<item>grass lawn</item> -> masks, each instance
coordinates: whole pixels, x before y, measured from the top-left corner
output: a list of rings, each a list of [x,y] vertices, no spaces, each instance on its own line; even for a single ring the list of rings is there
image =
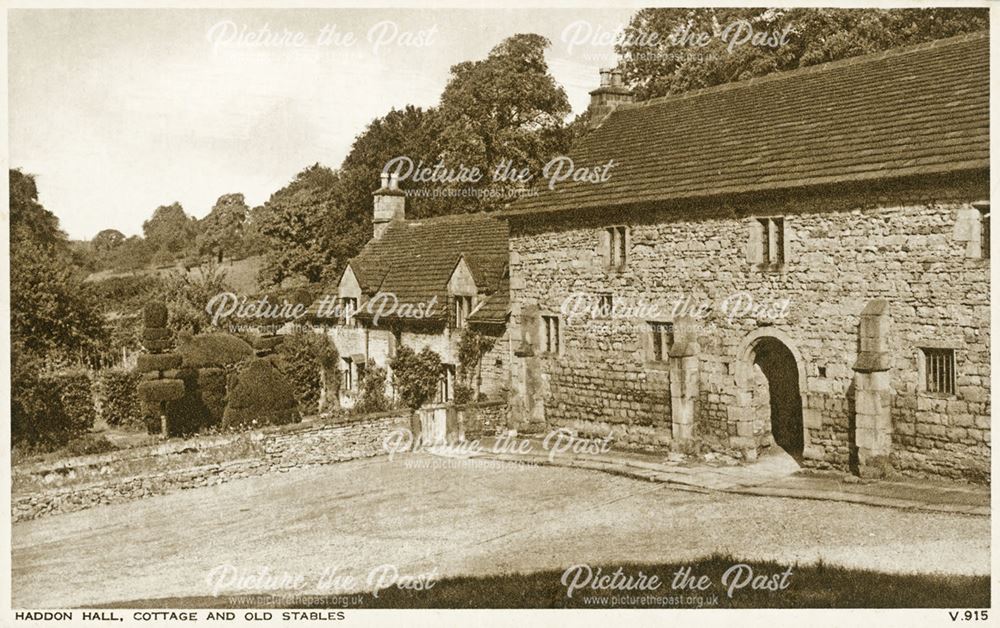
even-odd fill
[[[754,590],[746,578],[729,577],[728,584],[748,582],[729,596],[722,575],[736,564],[750,565],[754,576],[764,575],[769,579],[786,571],[789,566],[773,562],[747,561],[716,555],[695,562],[651,565],[627,564],[620,566],[625,576],[657,575],[662,583],[655,591],[595,591],[587,587],[577,588],[570,599],[562,582],[563,571],[542,571],[533,573],[444,579],[423,590],[387,587],[376,597],[369,593],[359,595],[286,597],[267,595],[168,598],[117,603],[106,608],[494,608],[873,608],[990,608],[990,582],[987,576],[924,575],[898,575],[823,565],[792,566],[787,588],[779,591]],[[703,591],[672,590],[675,573],[686,566],[694,577],[706,576],[711,584]],[[601,566],[604,574],[613,574],[620,565]]]

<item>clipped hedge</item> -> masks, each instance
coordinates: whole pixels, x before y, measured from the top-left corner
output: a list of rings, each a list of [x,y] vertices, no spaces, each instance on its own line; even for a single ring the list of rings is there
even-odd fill
[[[251,361],[237,374],[231,378],[227,405],[223,414],[223,428],[232,429],[293,423],[301,420],[294,389],[287,379],[275,368],[271,360],[263,357]]]
[[[183,357],[183,364],[184,368],[225,367],[234,365],[254,357],[254,350],[247,342],[233,335],[225,333],[208,333],[181,339],[181,343],[175,351]]]
[[[97,384],[97,394],[102,418],[109,426],[122,427],[139,427],[142,423],[142,417],[137,390],[138,383],[140,379],[138,373],[123,369],[106,369],[100,373]]]

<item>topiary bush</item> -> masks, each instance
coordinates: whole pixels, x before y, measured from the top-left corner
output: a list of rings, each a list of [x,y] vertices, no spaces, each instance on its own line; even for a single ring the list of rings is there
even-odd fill
[[[223,415],[222,428],[228,429],[251,428],[274,424],[279,425],[301,421],[294,388],[268,358],[259,358],[251,361],[236,375],[230,379],[228,399]]]
[[[142,417],[137,390],[139,379],[138,373],[124,369],[106,369],[100,372],[97,382],[97,394],[103,420],[110,426],[133,428],[142,426]]]
[[[254,351],[249,343],[231,334],[219,332],[190,336],[179,336],[180,343],[176,350],[182,357],[184,368],[199,368],[210,367],[219,368],[235,365],[254,357]]]
[[[414,410],[420,407],[432,399],[436,393],[442,370],[442,361],[439,355],[426,346],[419,354],[405,345],[398,348],[395,357],[390,363],[393,373],[393,379],[394,387],[403,403],[409,408]]]
[[[323,380],[321,373],[334,368],[339,358],[337,350],[327,335],[306,331],[298,331],[284,336],[284,341],[276,349],[276,365],[292,384],[300,410],[304,414],[314,414],[318,409]]]

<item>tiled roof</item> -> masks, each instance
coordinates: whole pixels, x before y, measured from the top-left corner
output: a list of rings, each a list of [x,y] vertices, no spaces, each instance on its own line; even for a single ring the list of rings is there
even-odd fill
[[[507,222],[483,213],[454,215],[422,220],[407,220],[390,223],[380,239],[370,241],[350,263],[365,294],[369,297],[376,292],[391,293],[403,304],[424,304],[437,297],[433,320],[446,320],[448,315],[447,284],[459,259],[464,256],[479,290],[491,295],[498,289],[508,257],[508,227]],[[365,318],[367,313],[363,302],[358,317]]]
[[[511,215],[585,208],[612,208],[666,201],[987,168],[989,160],[989,34],[977,33],[796,70],[619,107],[573,147],[569,154],[577,167],[600,166],[614,159],[609,179],[604,183],[564,182],[514,202],[505,213]]]
[[[475,308],[468,318],[469,323],[473,325],[482,324],[489,325],[506,324],[510,313],[509,294],[509,276],[504,272],[495,291]]]

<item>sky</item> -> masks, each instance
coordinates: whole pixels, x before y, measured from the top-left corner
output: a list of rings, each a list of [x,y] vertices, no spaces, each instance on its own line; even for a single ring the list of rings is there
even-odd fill
[[[634,9],[418,9],[198,10],[11,10],[8,15],[10,165],[36,176],[41,204],[58,216],[63,229],[74,239],[89,239],[105,227],[136,235],[157,206],[179,201],[190,215],[204,217],[221,194],[242,192],[251,206],[259,204],[314,162],[337,168],[348,152],[353,140],[373,118],[409,104],[426,107],[436,105],[454,63],[484,58],[504,37],[523,32],[541,33],[553,43],[547,54],[550,73],[567,92],[575,116],[585,109],[599,78],[598,69],[615,64],[614,32],[626,24]]]

